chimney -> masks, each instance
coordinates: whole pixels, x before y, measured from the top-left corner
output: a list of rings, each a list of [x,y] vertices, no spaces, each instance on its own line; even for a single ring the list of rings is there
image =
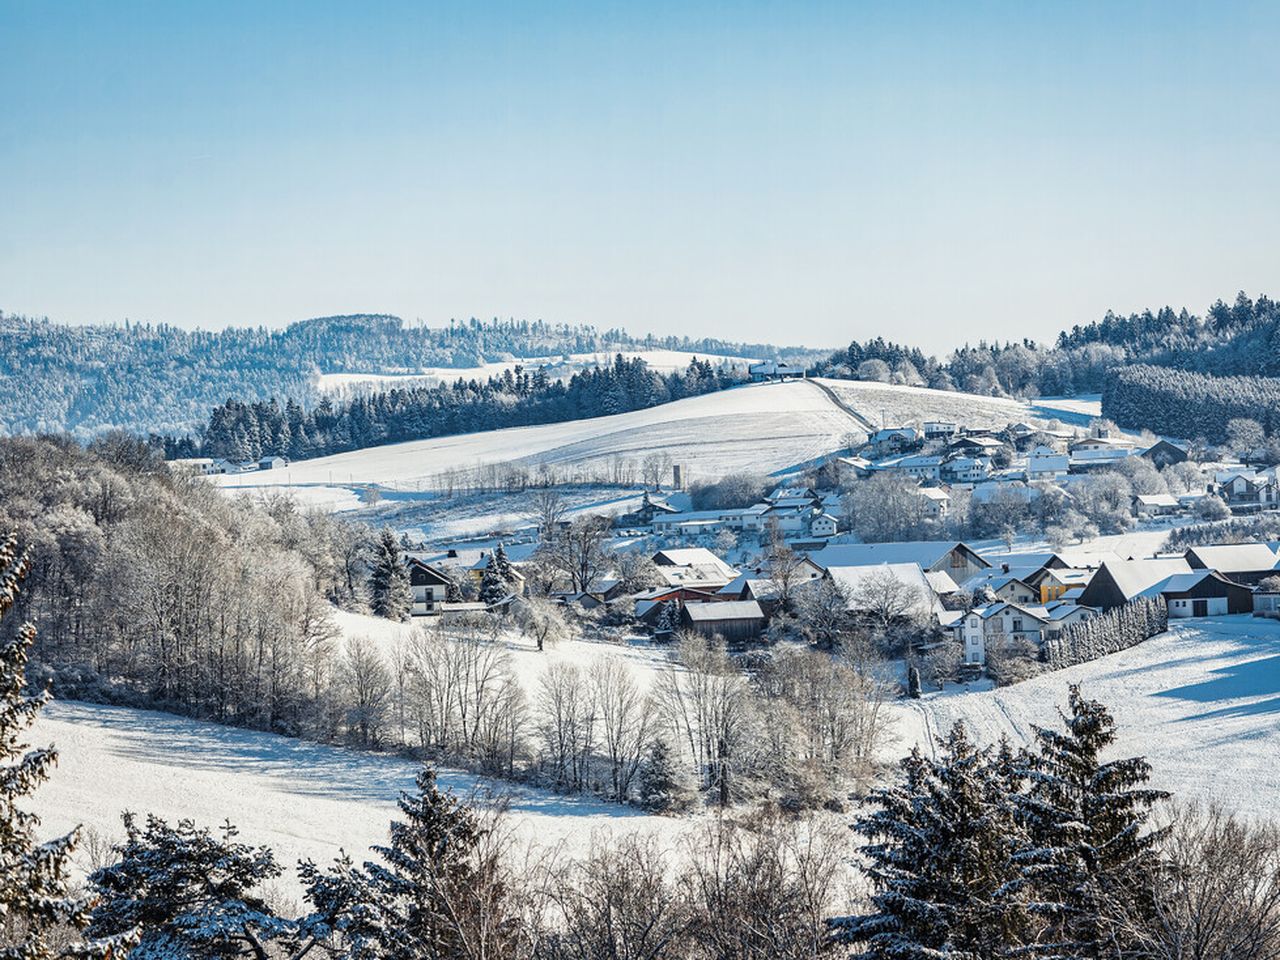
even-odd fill
[[[1009,573],[1010,568],[1008,563],[1002,563],[1001,566],[1002,573]]]

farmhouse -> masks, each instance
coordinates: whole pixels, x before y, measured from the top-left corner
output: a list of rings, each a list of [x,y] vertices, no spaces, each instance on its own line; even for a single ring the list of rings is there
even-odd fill
[[[1173,574],[1143,591],[1141,597],[1162,597],[1166,602],[1170,618],[1195,618],[1250,612],[1252,608],[1252,592],[1249,588],[1231,581],[1218,572],[1210,570],[1197,570],[1187,573]]]
[[[885,613],[888,606],[900,605],[906,608],[896,612],[901,617],[941,615],[943,608],[925,573],[915,562],[855,566],[834,566],[827,569],[827,576],[845,589],[849,598],[847,610],[852,613]],[[886,578],[891,578],[901,586],[897,588]]]
[[[1167,440],[1161,439],[1151,446],[1142,451],[1140,455],[1154,463],[1157,467],[1161,468],[1171,465],[1188,461],[1188,452],[1183,448],[1174,444]]]
[[[289,463],[288,459],[282,456],[275,455],[264,457],[258,461],[258,468],[261,470],[267,470],[278,469],[286,467]]]
[[[835,536],[838,531],[838,523],[835,517],[827,513],[821,513],[812,517],[810,521],[810,535],[824,538]]]
[[[718,636],[729,642],[738,642],[758,638],[765,624],[765,615],[759,603],[753,600],[707,603],[689,603],[684,605],[681,614],[681,622],[684,627],[707,637]]]
[[[1145,517],[1156,517],[1173,515],[1182,512],[1182,505],[1177,498],[1167,493],[1161,494],[1141,494],[1133,496],[1132,505],[1133,512],[1136,516]]]
[[[1113,560],[1104,562],[1094,575],[1079,597],[1080,604],[1107,610],[1120,606],[1141,595],[1148,589],[1175,574],[1189,573],[1192,569],[1187,560],[1180,558],[1149,558],[1136,560]]]

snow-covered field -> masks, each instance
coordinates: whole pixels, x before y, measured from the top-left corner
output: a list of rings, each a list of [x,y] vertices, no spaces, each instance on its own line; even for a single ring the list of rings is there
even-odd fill
[[[1037,411],[1022,401],[878,382],[822,379],[822,383],[834,390],[846,403],[874,423],[883,426],[900,426],[919,420],[943,420],[981,428],[1002,427],[1010,422],[1025,421],[1045,421],[1055,416],[1045,411]]]
[[[522,358],[493,362],[471,367],[433,367],[411,372],[385,373],[327,373],[317,375],[316,386],[320,392],[340,396],[371,389],[384,389],[427,382],[453,382],[459,379],[484,380],[520,366],[530,370],[544,365],[556,378],[567,378],[579,370],[611,364],[617,353],[602,352]],[[711,363],[715,367],[743,369],[756,361],[750,358],[665,350],[620,351],[625,359],[643,359],[652,370],[665,373],[686,369],[695,358]]]
[[[230,818],[245,842],[270,845],[287,872],[279,888],[296,899],[298,890],[292,867],[300,857],[326,863],[344,849],[360,863],[373,843],[383,843],[400,791],[410,789],[419,766],[411,761],[331,747],[152,712],[66,701],[50,704],[28,738],[34,744],[56,743],[61,757],[50,781],[36,792],[31,808],[42,817],[42,833],[52,836],[82,824],[111,839],[122,835],[121,812],[155,813],[171,820],[188,817],[213,828]],[[651,816],[630,808],[482,779],[467,773],[440,771],[440,782],[461,795],[488,788],[507,797],[514,840],[542,852],[584,853],[596,837],[619,835],[619,831],[645,831],[676,835],[693,821]]]
[[[433,485],[446,469],[466,470],[494,463],[512,463],[532,467],[545,462],[562,468],[605,469],[616,456],[639,464],[648,453],[664,450],[694,478],[708,479],[739,471],[773,472],[804,463],[839,448],[842,438],[858,425],[813,383],[794,381],[744,386],[619,415],[561,423],[472,433],[377,447],[293,463],[286,469],[220,476],[215,479],[223,486],[241,488],[290,486],[320,488],[374,483],[409,491]]]
[[[1085,694],[1106,704],[1117,720],[1120,738],[1116,755],[1145,755],[1153,766],[1153,784],[1185,798],[1216,799],[1243,813],[1274,818],[1280,803],[1280,622],[1241,615],[1177,624],[1170,632],[1129,650],[994,691],[966,693],[958,689],[928,695],[917,703],[902,700],[894,706],[906,742],[925,743],[961,719],[985,743],[1007,735],[1015,745],[1029,741],[1033,725],[1052,725],[1070,683],[1080,683]]]

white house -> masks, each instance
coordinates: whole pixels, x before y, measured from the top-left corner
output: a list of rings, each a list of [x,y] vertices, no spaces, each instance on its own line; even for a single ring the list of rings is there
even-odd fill
[[[810,535],[817,537],[828,537],[835,536],[838,531],[838,523],[833,515],[826,513],[821,513],[812,517],[810,524]]]
[[[991,461],[985,457],[976,457],[958,456],[948,460],[942,464],[940,472],[943,479],[956,483],[975,483],[985,479],[991,474]]]
[[[1026,472],[1027,480],[1054,480],[1068,476],[1070,463],[1068,457],[1047,446],[1038,446],[1028,454]]]

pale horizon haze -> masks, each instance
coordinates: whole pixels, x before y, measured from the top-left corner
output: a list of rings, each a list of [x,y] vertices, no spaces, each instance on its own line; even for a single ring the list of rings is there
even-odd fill
[[[306,3],[0,3],[0,309],[74,324],[144,320],[186,327],[275,326],[319,315],[380,311],[431,324],[498,316],[825,348],[878,335],[940,353],[969,340],[1052,339],[1063,327],[1164,304],[1201,313],[1214,299],[1279,292],[1280,4],[1005,4],[713,3],[628,4]]]

